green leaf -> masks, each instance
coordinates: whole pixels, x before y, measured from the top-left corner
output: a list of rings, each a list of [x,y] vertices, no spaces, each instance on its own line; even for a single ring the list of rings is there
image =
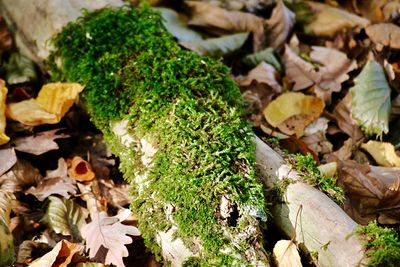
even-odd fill
[[[12,234],[10,230],[10,215],[13,195],[4,191],[0,191],[0,266],[10,265],[15,261],[14,252],[14,247],[13,238]]]
[[[200,54],[201,55],[205,55],[214,57],[218,57],[233,52],[242,47],[244,43],[247,39],[250,33],[238,33],[236,34],[228,35],[221,37],[216,38],[212,38],[198,42],[183,42],[180,44],[187,48]]]
[[[363,132],[367,135],[377,134],[379,138],[383,133],[387,133],[389,128],[389,118],[391,105],[390,98],[390,88],[385,76],[384,70],[380,64],[374,60],[370,60],[363,68],[360,74],[354,79],[355,85],[349,90],[352,94],[352,110],[353,116],[361,126]]]
[[[27,82],[36,80],[37,76],[35,68],[33,61],[26,57],[18,53],[12,53],[8,61],[5,65],[6,74],[5,76],[8,84],[15,84]]]
[[[169,33],[171,33],[178,41],[183,42],[191,42],[202,41],[202,35],[197,32],[189,28],[182,18],[178,13],[171,9],[167,8],[158,7],[153,9],[161,13],[163,20],[163,24]]]
[[[48,196],[49,202],[43,221],[47,223],[50,228],[55,232],[67,236],[71,236],[77,240],[81,240],[80,230],[81,226],[85,223],[85,219],[88,215],[88,211],[74,202],[73,200],[69,199],[63,199],[53,196]]]
[[[281,66],[278,60],[274,54],[274,50],[271,48],[267,48],[259,52],[248,55],[243,58],[243,62],[248,65],[254,67],[252,66],[256,66],[259,64],[264,61],[272,65],[276,70],[280,72],[281,70]]]

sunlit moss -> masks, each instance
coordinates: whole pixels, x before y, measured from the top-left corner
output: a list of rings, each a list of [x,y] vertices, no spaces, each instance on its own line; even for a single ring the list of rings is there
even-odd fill
[[[190,247],[195,236],[203,248],[199,259],[194,258],[188,261],[199,262],[203,265],[223,266],[228,262],[232,265],[246,265],[245,259],[238,260],[233,255],[242,253],[255,242],[254,236],[230,248],[232,255],[223,254],[220,249],[231,242],[230,238],[242,231],[251,217],[265,218],[265,204],[262,187],[255,176],[255,146],[252,140],[253,134],[250,127],[243,118],[243,104],[239,89],[229,77],[229,69],[215,60],[181,49],[170,34],[163,28],[160,16],[148,8],[133,9],[127,7],[114,10],[108,8],[92,13],[86,13],[84,17],[73,23],[68,24],[53,40],[56,50],[49,60],[56,78],[78,82],[86,86],[83,96],[94,122],[105,134],[105,138],[115,154],[121,156],[121,168],[127,180],[133,184],[132,191],[136,198],[132,206],[139,216],[139,227],[147,245],[157,253],[160,249],[154,240],[157,232],[168,229],[172,224],[165,214],[168,203],[174,207],[173,220],[178,226],[177,235]],[[111,130],[113,122],[128,119],[130,134],[138,140],[145,136],[157,149],[151,168],[144,167],[134,147],[128,148],[120,143]],[[222,232],[221,221],[218,212],[221,198],[227,194],[240,210],[237,226],[225,226],[226,232]],[[146,185],[139,194],[134,184],[134,176],[147,170]],[[57,68],[52,62],[56,61],[61,58],[61,68]]]

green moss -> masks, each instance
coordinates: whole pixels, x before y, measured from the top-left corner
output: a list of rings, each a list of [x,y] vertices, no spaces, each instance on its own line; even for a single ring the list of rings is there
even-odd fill
[[[243,265],[243,260],[239,261],[231,255],[242,253],[258,239],[253,237],[235,243],[230,256],[220,252],[249,224],[257,224],[255,217],[265,218],[265,204],[262,185],[258,182],[255,173],[255,145],[252,140],[253,132],[243,118],[244,105],[238,88],[229,77],[229,69],[215,60],[181,49],[162,25],[160,16],[146,7],[136,9],[126,8],[106,9],[86,14],[76,22],[68,24],[63,31],[52,40],[58,50],[52,54],[49,60],[56,78],[79,82],[86,87],[83,95],[94,122],[105,134],[106,141],[121,159],[121,169],[132,186],[132,193],[137,197],[132,205],[139,217],[139,227],[148,246],[155,252],[161,251],[154,241],[157,232],[169,229],[171,223],[166,217],[167,203],[173,207],[172,217],[178,228],[177,234],[190,248],[195,237],[204,249],[200,251],[201,267],[210,264],[214,266]],[[123,119],[129,120],[129,133],[138,140],[145,138],[158,148],[152,160],[152,168],[146,168],[141,162],[136,142],[129,148],[121,144],[111,131],[112,124]],[[221,197],[229,194],[230,201],[238,207],[239,215],[233,225],[228,225],[219,214]],[[147,173],[145,186],[139,189],[135,185],[135,175]],[[62,61],[60,70],[53,64],[59,57]]]
[[[365,239],[364,245],[367,250],[367,255],[370,259],[369,260],[368,266],[375,267],[395,267],[399,266],[400,262],[400,243],[399,234],[395,230],[379,226],[376,222],[372,222],[366,226],[360,227],[357,231],[357,233],[362,235]]]
[[[321,191],[325,193],[329,196],[338,204],[343,204],[344,198],[344,193],[343,189],[336,185],[336,180],[332,177],[327,177],[321,174],[313,157],[311,154],[304,155],[300,154],[296,154],[292,156],[293,165],[298,172],[302,174],[300,177],[302,179],[306,182],[317,187]]]

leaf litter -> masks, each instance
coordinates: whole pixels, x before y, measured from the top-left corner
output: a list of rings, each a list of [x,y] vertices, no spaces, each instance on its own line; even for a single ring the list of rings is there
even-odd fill
[[[315,2],[281,1],[220,1],[185,1],[156,7],[164,18],[165,27],[183,46],[200,54],[220,58],[231,68],[233,76],[247,102],[248,116],[258,134],[267,138],[276,138],[285,147],[296,147],[297,151],[311,154],[320,164],[320,172],[336,179],[336,183],[345,191],[346,200],[343,208],[357,223],[366,224],[374,220],[383,225],[394,227],[400,225],[399,128],[400,114],[398,110],[400,66],[398,10],[400,5],[395,1],[377,1],[368,5],[356,0],[351,5],[336,1]],[[74,104],[83,88],[75,84],[71,90],[66,84],[49,85],[61,88],[48,91],[40,91],[37,83],[46,80],[34,63],[13,49],[11,36],[1,17],[0,22],[0,54],[4,71],[0,72],[0,120],[0,187],[3,192],[0,201],[12,199],[21,203],[20,211],[2,213],[7,222],[0,230],[20,229],[22,222],[29,220],[29,231],[23,230],[18,236],[13,230],[6,241],[16,244],[18,253],[2,250],[0,254],[6,263],[15,262],[24,264],[62,261],[61,266],[65,266],[71,261],[78,266],[102,266],[108,262],[123,267],[133,255],[125,246],[140,239],[131,237],[139,234],[135,226],[127,224],[128,206],[131,201],[127,186],[116,169],[118,163],[99,142],[99,134],[83,115],[77,119],[73,113],[83,114],[84,110]],[[296,244],[291,242],[282,244],[284,254],[289,250],[289,266],[298,265]],[[93,194],[94,203],[88,202],[85,194]],[[104,237],[98,240],[90,239],[102,232]],[[110,235],[113,229],[121,230],[117,236]],[[41,240],[32,240],[33,236],[39,236]],[[6,121],[6,116],[17,121]]]

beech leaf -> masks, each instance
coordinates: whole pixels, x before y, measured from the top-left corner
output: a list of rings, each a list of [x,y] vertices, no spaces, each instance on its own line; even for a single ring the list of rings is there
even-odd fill
[[[86,241],[86,249],[89,250],[89,257],[94,258],[101,247],[108,249],[104,264],[112,264],[118,267],[125,267],[122,257],[127,257],[129,253],[125,245],[132,243],[132,238],[127,235],[131,235],[136,236],[141,234],[136,227],[129,225],[125,225],[121,223],[130,216],[130,210],[126,209],[118,215],[111,217],[109,217],[106,212],[100,212],[95,214],[91,214],[91,222],[83,226],[81,232],[83,237]]]
[[[275,8],[273,9],[271,17],[267,22],[269,30],[269,43],[272,48],[277,48],[283,45],[288,37],[290,33],[295,22],[295,14],[285,6],[282,0],[279,0]]]
[[[21,54],[17,53],[12,53],[7,63],[5,63],[4,67],[6,71],[6,76],[5,74],[6,79],[9,84],[17,84],[36,80],[37,76],[34,64],[32,60]]]
[[[376,24],[367,26],[365,30],[368,36],[375,44],[379,44],[384,46],[388,46],[395,49],[400,49],[400,27],[394,24],[390,23],[378,23],[380,24]]]
[[[25,137],[21,137],[14,139],[12,143],[15,145],[16,150],[24,152],[35,155],[40,155],[49,151],[59,149],[58,144],[53,140],[63,138],[67,138],[70,136],[66,134],[55,134],[61,129],[55,129],[51,130],[38,133],[38,134]]]
[[[273,249],[273,255],[278,267],[302,267],[300,256],[296,245],[293,241],[289,240],[279,240],[275,245]]]
[[[76,83],[50,83],[43,86],[36,99],[31,99],[9,104],[7,114],[12,119],[18,121],[24,124],[34,126],[44,124],[53,124],[58,123],[65,114],[71,107],[81,91],[83,90],[83,86]]]
[[[197,1],[185,1],[185,4],[192,10],[192,17],[189,24],[198,26],[211,27],[231,32],[252,32],[253,36],[253,42],[254,50],[257,51],[261,50],[265,41],[264,23],[264,19],[249,13],[237,11],[230,11],[220,8],[208,3]]]
[[[400,157],[396,154],[394,146],[390,143],[371,140],[366,143],[362,144],[361,147],[369,153],[379,165],[387,167],[400,167]]]
[[[321,37],[332,37],[338,32],[346,29],[353,28],[357,27],[362,28],[370,24],[369,20],[348,12],[343,9],[336,8],[325,4],[313,2],[308,1],[307,3],[311,8],[315,15],[314,19],[307,25],[305,25],[305,31],[314,35]]]
[[[70,243],[70,242],[66,240],[62,240],[57,243],[55,247],[49,252],[43,256],[37,259],[30,264],[29,267],[51,267],[55,266],[60,267],[67,267],[71,262],[74,255],[83,251],[83,245],[74,243]]]
[[[270,103],[263,112],[266,119],[273,127],[278,127],[283,133],[290,134],[296,134],[298,138],[303,135],[304,128],[320,116],[325,106],[323,100],[317,97],[304,95],[304,94],[296,92],[289,92],[281,95]]]
[[[375,134],[379,136],[383,133],[387,133],[389,129],[389,118],[391,105],[390,98],[391,91],[385,76],[382,66],[374,60],[370,60],[363,68],[360,74],[354,79],[355,85],[349,90],[352,94],[352,111],[353,116],[360,124],[362,129],[366,135],[370,135]]]
[[[6,124],[6,119],[5,115],[6,105],[7,92],[8,92],[7,88],[6,88],[4,80],[0,79],[0,146],[8,142],[11,139],[5,134]]]
[[[163,24],[169,33],[170,33],[180,42],[191,42],[202,41],[202,35],[197,32],[189,28],[186,23],[180,15],[172,9],[160,7],[152,8],[159,12],[160,12],[163,19]]]
[[[238,34],[227,35],[222,37],[214,38],[207,39],[199,42],[182,42],[181,45],[185,47],[202,55],[206,55],[214,57],[218,57],[235,51],[243,46],[249,35],[249,33],[236,33]]]
[[[256,66],[265,61],[267,63],[272,65],[277,71],[281,71],[281,66],[278,60],[275,56],[274,54],[274,50],[271,48],[267,48],[263,50],[249,55],[248,55],[243,58],[243,62],[248,65],[251,66]]]
[[[72,236],[76,240],[81,240],[80,230],[83,224],[85,224],[85,220],[88,215],[88,211],[74,202],[73,200],[69,199],[63,199],[52,196],[48,196],[49,202],[47,207],[45,215],[43,219],[54,232],[67,236]]]

